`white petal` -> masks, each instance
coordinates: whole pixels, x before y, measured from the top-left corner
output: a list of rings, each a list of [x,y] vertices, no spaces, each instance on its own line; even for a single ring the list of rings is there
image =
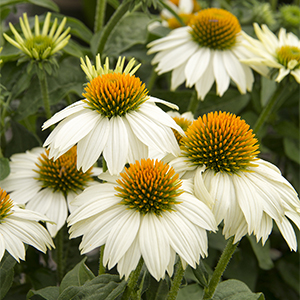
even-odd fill
[[[77,149],[77,167],[79,170],[81,166],[84,173],[95,163],[100,156],[107,142],[110,131],[109,120],[105,117],[100,117],[97,121],[93,129],[84,137],[78,142]]]
[[[141,225],[139,233],[140,249],[146,265],[149,271],[154,278],[158,281],[163,278],[168,265],[170,260],[170,250],[169,239],[165,231],[164,227],[161,223],[159,217],[157,217],[152,214],[148,214],[143,216],[141,221]]]
[[[126,161],[128,154],[128,137],[125,124],[120,116],[114,116],[109,121],[110,129],[110,133],[103,151],[103,155],[106,161],[109,172],[113,175],[120,173],[124,167],[127,161]]]
[[[187,79],[187,86],[190,87],[194,85],[205,73],[209,64],[210,58],[210,49],[208,48],[199,48],[189,59],[185,67],[185,68],[184,72]]]
[[[186,65],[187,64],[183,63],[172,71],[171,80],[171,88],[172,92],[174,90],[184,82],[186,78],[185,79],[185,74],[184,72]]]
[[[217,90],[217,94],[221,97],[228,88],[229,87],[230,79],[229,75],[226,71],[223,60],[222,52],[217,50],[215,52],[214,50],[213,63],[213,68],[214,76],[216,80]]]
[[[282,222],[276,222],[277,225],[282,235],[286,241],[291,250],[296,251],[297,251],[297,245],[296,236],[293,228],[289,221],[288,222],[287,218],[283,218]]]

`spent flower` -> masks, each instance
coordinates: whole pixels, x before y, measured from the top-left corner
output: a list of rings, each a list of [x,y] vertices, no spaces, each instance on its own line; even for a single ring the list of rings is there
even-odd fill
[[[76,168],[76,145],[55,161],[49,158],[49,151],[41,147],[35,148],[25,153],[21,153],[12,155],[10,163],[11,172],[4,180],[0,181],[0,185],[8,191],[9,191],[11,196],[17,204],[26,204],[26,208],[40,213],[48,217],[55,224],[47,223],[47,227],[53,238],[64,224],[65,224],[68,214],[73,208],[70,204],[70,201],[87,187],[96,183],[93,177],[102,173],[100,168],[91,168],[84,173]]]
[[[234,244],[246,234],[255,234],[257,241],[261,239],[264,244],[272,230],[274,220],[291,250],[297,250],[297,245],[295,233],[289,220],[292,220],[300,229],[300,202],[296,192],[289,182],[282,176],[278,168],[272,164],[257,157],[259,146],[254,134],[246,122],[233,114],[222,112],[212,112],[197,119],[186,131],[186,137],[183,137],[181,145],[183,154],[169,163],[177,172],[181,173],[182,178],[194,178],[195,195],[200,198],[206,190],[210,193],[212,202],[206,203],[212,210],[219,225],[224,220],[223,233],[226,239],[234,235]]]
[[[77,167],[81,168],[84,172],[92,166],[102,154],[107,164],[108,169],[111,174],[116,175],[121,172],[125,165],[139,159],[148,157],[149,146],[163,153],[168,152],[178,154],[180,150],[172,130],[173,129],[184,135],[182,130],[168,114],[154,104],[161,103],[169,106],[174,109],[179,109],[176,105],[163,100],[148,96],[148,92],[141,80],[133,74],[136,68],[132,69],[135,60],[130,61],[124,70],[124,59],[119,59],[115,70],[109,69],[108,59],[102,68],[99,56],[96,60],[96,67],[92,66],[88,58],[86,65],[82,59],[82,66],[90,81],[87,85],[83,94],[85,99],[78,101],[57,113],[43,125],[43,129],[47,128],[58,122],[60,122],[43,144],[50,149],[49,156],[55,160],[77,143]]]
[[[193,186],[191,180],[180,180],[174,170],[160,160],[142,159],[129,166],[118,178],[105,176],[105,182],[86,189],[83,193],[74,199],[74,204],[79,206],[77,210],[71,213],[68,219],[70,237],[74,238],[83,235],[80,247],[81,253],[86,253],[100,246],[105,244],[103,262],[110,269],[117,264],[118,273],[127,279],[132,270],[136,268],[141,256],[151,274],[157,281],[165,277],[165,272],[172,276],[176,252],[180,257],[184,267],[188,264],[195,268],[201,257],[207,256],[207,230],[216,230],[216,224],[212,213],[206,205],[192,194]]]
[[[12,257],[19,262],[20,260],[25,260],[26,251],[24,244],[28,244],[45,253],[49,249],[54,246],[52,239],[48,232],[40,222],[49,222],[50,220],[44,216],[36,212],[27,209],[23,209],[14,204],[9,194],[4,189],[0,188],[0,261],[1,261],[6,249]]]

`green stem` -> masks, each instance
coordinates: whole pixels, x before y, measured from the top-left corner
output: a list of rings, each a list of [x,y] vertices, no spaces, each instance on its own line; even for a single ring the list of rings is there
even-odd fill
[[[203,299],[204,300],[212,299],[218,284],[230,260],[238,245],[238,243],[233,244],[234,237],[230,237],[228,241],[226,246],[222,253],[217,265],[214,271],[211,279],[207,288],[205,288],[205,291]]]
[[[104,265],[103,264],[103,258],[105,245],[103,245],[100,247],[100,251],[99,255],[100,253],[99,260],[99,266],[98,275],[105,274],[106,269]]]
[[[282,99],[283,98],[287,98],[291,91],[290,92],[291,88],[289,83],[285,81],[281,81],[278,85],[275,91],[263,109],[256,122],[253,128],[253,132],[254,131],[256,135],[259,135],[259,131],[260,131],[263,125],[268,119],[271,113],[274,108]]]
[[[149,92],[150,93],[153,87],[157,77],[157,73],[153,70],[155,69],[152,69],[151,75],[147,84],[147,89]]]
[[[44,70],[43,70],[41,75],[38,76],[40,84],[41,91],[44,104],[44,107],[47,119],[50,119],[52,115],[51,113],[49,99],[48,87],[46,74]]]
[[[172,281],[171,287],[167,297],[167,300],[175,300],[177,296],[184,274],[185,270],[183,269],[182,264],[180,259],[178,259],[178,260],[175,267],[175,272],[174,277]]]
[[[182,26],[187,26],[183,21],[173,9],[163,1],[160,0],[159,3],[173,15],[181,25]]]
[[[130,296],[132,292],[133,292],[136,285],[144,262],[142,257],[141,257],[139,262],[138,265],[134,271],[132,271],[129,277],[128,283],[124,293],[121,299],[121,300],[125,300],[130,299]]]
[[[57,272],[58,282],[60,283],[64,275],[64,270],[63,251],[64,233],[64,227],[62,227],[58,232],[56,238],[56,254]]]
[[[194,117],[199,103],[199,101],[197,97],[197,93],[198,92],[194,91],[191,97],[189,105],[187,109],[187,111],[191,111],[193,113]]]
[[[122,19],[123,15],[127,12],[131,4],[131,1],[127,1],[129,0],[122,2],[122,3],[117,9],[112,16],[104,28],[101,35],[98,48],[98,53],[102,53],[104,49],[105,45],[106,42],[110,34],[118,22]]]
[[[106,8],[106,0],[97,0],[96,7],[95,20],[94,27],[94,31],[95,33],[100,31],[103,27],[105,14]]]

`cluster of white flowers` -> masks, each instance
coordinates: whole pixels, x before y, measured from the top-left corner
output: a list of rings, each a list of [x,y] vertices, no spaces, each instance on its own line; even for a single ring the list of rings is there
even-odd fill
[[[43,147],[11,156],[11,174],[0,182],[0,186],[8,192],[15,203],[26,206],[26,210],[9,207],[6,195],[1,190],[0,223],[0,259],[6,249],[16,259],[24,259],[23,242],[30,244],[42,251],[53,245],[50,235],[36,221],[42,220],[47,221],[47,228],[53,238],[67,220],[71,239],[83,235],[80,249],[83,254],[105,244],[103,263],[110,269],[116,265],[120,275],[128,278],[142,257],[149,271],[155,279],[160,280],[167,272],[171,277],[176,254],[180,257],[183,266],[190,265],[195,268],[200,258],[208,255],[207,231],[217,231],[222,221],[225,239],[234,236],[234,244],[247,234],[253,235],[264,244],[273,229],[273,219],[291,250],[297,251],[297,243],[291,220],[300,228],[300,203],[296,192],[275,165],[258,158],[258,142],[249,126],[241,118],[227,112],[214,112],[201,116],[194,121],[192,114],[176,115],[166,114],[156,103],[164,104],[173,109],[179,109],[176,105],[149,95],[145,86],[135,74],[138,69],[133,58],[124,69],[124,59],[119,59],[115,68],[110,70],[108,60],[102,67],[100,56],[96,56],[96,67],[86,57],[86,63],[81,59],[82,67],[89,81],[85,87],[84,98],[60,111],[44,123],[43,130],[59,123],[45,141]],[[153,59],[158,74],[172,71],[171,89],[175,89],[185,81],[188,88],[194,86],[199,98],[203,101],[215,81],[218,96],[223,96],[232,80],[242,94],[251,91],[254,79],[252,69],[267,75],[270,67],[280,69],[276,81],[280,81],[290,73],[300,84],[300,42],[293,34],[280,30],[279,39],[264,26],[255,25],[255,31],[260,41],[254,39],[243,32],[236,17],[223,9],[209,8],[193,14],[191,3],[187,10],[192,14],[188,25],[172,30],[167,36],[149,43],[149,54],[158,52]],[[62,31],[62,27],[56,34],[56,42],[68,41],[67,32],[58,38]],[[51,16],[47,16],[41,35],[47,34]],[[101,156],[108,170],[94,167]],[[37,238],[31,240],[15,227],[23,229]],[[19,49],[24,44],[14,30]],[[25,18],[24,29],[27,35],[31,35]],[[104,182],[95,181],[92,176],[99,176]],[[58,51],[57,44],[52,51]],[[14,231],[14,238],[8,235]],[[5,37],[14,44],[11,38]]]

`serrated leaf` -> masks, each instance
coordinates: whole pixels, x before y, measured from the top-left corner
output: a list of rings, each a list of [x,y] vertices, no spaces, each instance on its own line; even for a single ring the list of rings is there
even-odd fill
[[[31,297],[36,295],[41,297],[47,300],[55,300],[58,298],[59,294],[59,287],[54,286],[50,286],[36,291],[32,290],[29,291],[27,295],[26,299],[31,299]]]
[[[0,180],[2,180],[6,178],[9,174],[10,173],[10,169],[9,160],[7,158],[3,157],[1,157],[0,160]]]
[[[16,260],[7,252],[6,251],[0,263],[0,299],[3,299],[6,294],[9,290],[13,282],[14,274],[14,267],[16,263]]]
[[[215,293],[213,297],[214,300],[263,300],[265,299],[262,293],[254,293],[248,288],[246,284],[241,281],[233,279],[232,279],[221,282],[218,286]]]
[[[117,56],[121,54],[128,49],[134,45],[139,44],[144,44],[147,39],[147,26],[151,20],[148,15],[138,12],[133,12],[123,17],[120,21],[116,26],[106,42],[104,50],[105,53],[111,56]],[[98,45],[94,45],[96,46],[93,50],[98,49]]]
[[[66,274],[62,280],[60,287],[60,293],[62,293],[64,289],[68,288],[70,286],[81,286],[88,281],[93,279],[95,277],[91,270],[85,265],[85,262],[87,258],[85,257],[82,261],[77,264],[73,269]]]
[[[293,139],[288,138],[284,138],[283,141],[285,154],[286,154],[288,158],[289,158],[295,162],[299,164],[300,164],[300,158],[299,143],[297,142]]]
[[[249,236],[247,235],[248,240],[249,240],[253,250],[255,254],[259,264],[259,266],[261,269],[268,270],[274,267],[274,264],[270,256],[270,245],[269,241],[266,242],[264,246],[262,246],[261,242],[257,243],[256,240],[257,239],[253,236]]]
[[[59,10],[59,8],[57,4],[50,0],[1,0],[0,5],[1,10],[2,8],[3,7],[9,5],[14,5],[20,3],[29,3],[42,7],[58,12]]]
[[[121,281],[118,275],[103,274],[103,275],[98,276],[91,280],[86,282],[83,286],[71,286],[67,288],[62,292],[58,298],[58,300],[70,300],[68,299],[77,300],[109,300],[113,300],[124,291],[127,284],[126,280]]]

